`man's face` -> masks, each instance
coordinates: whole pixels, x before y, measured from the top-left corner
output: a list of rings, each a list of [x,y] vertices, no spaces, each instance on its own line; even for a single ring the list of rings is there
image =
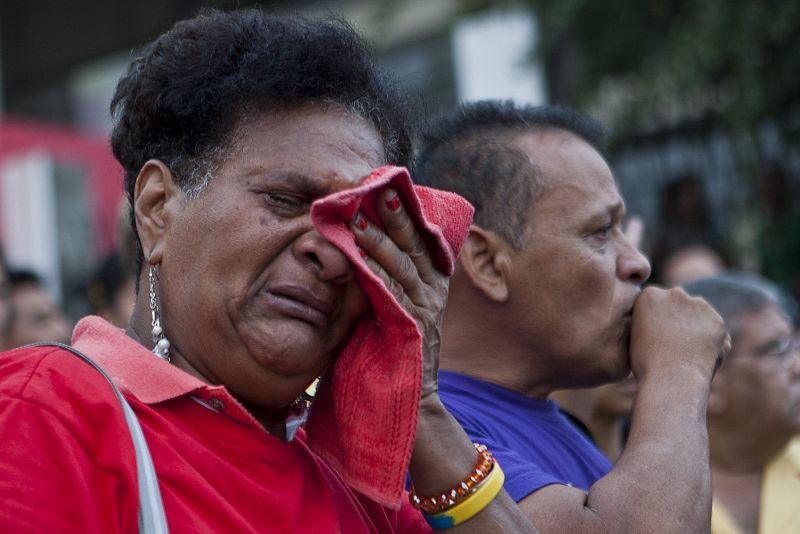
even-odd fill
[[[628,349],[632,309],[643,282],[650,276],[649,261],[628,241],[621,228],[624,206],[610,170],[603,158],[586,142],[568,133],[553,130],[520,136],[518,144],[538,166],[543,179],[542,190],[532,207],[525,243],[513,261],[509,300],[516,330],[526,353],[547,361],[550,376],[543,378],[553,385],[564,387],[587,386],[624,378],[629,372]]]
[[[800,432],[800,353],[792,339],[792,327],[789,321],[777,306],[770,306],[761,311],[745,315],[738,319],[732,329],[736,332],[730,354],[713,383],[713,391],[721,400],[718,416],[723,418],[744,435],[755,436],[759,439],[783,441]]]
[[[226,385],[235,395],[251,405],[266,409],[284,407],[327,367],[367,308],[366,298],[357,284],[349,261],[316,231],[309,216],[312,201],[359,184],[372,169],[384,163],[381,139],[373,127],[361,118],[342,111],[309,108],[267,113],[243,127],[240,141],[203,194],[185,202],[172,220],[164,242],[159,284],[164,328],[172,344],[171,352],[180,356],[208,382]]]

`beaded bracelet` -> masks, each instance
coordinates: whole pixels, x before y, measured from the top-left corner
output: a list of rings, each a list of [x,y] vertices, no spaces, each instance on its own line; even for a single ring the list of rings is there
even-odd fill
[[[422,514],[433,530],[442,530],[451,528],[461,524],[479,513],[490,504],[503,488],[505,476],[499,464],[495,462],[491,472],[475,489],[470,495],[459,503],[443,512],[434,515]]]
[[[426,514],[438,514],[454,506],[471,495],[492,470],[495,460],[485,445],[474,443],[479,455],[475,468],[469,475],[452,489],[438,496],[420,497],[416,494],[413,484],[409,495],[409,502],[416,508],[421,510]]]

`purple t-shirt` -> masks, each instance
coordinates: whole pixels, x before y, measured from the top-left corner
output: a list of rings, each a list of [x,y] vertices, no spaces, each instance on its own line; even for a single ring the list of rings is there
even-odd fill
[[[497,459],[506,475],[505,489],[516,502],[542,487],[552,484],[563,484],[587,490],[613,467],[605,456],[559,412],[557,404],[549,400],[534,399],[508,389],[481,380],[451,372],[441,371],[439,375],[439,394],[446,407],[459,422],[473,441],[485,444]]]

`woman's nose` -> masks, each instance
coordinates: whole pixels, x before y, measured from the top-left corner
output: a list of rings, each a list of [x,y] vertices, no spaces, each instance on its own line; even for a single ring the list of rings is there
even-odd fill
[[[334,283],[345,283],[353,279],[353,269],[352,265],[345,255],[336,247],[324,238],[319,232],[314,229],[305,233],[296,240],[293,246],[293,251],[298,260],[316,270],[317,274],[321,280]]]

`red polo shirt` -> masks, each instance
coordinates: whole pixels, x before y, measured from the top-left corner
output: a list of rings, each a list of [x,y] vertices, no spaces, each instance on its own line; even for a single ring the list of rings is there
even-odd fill
[[[252,416],[223,387],[209,385],[163,361],[104,320],[90,316],[76,326],[72,344],[99,363],[123,391],[139,419],[152,454],[171,532],[344,532],[431,532],[421,515],[406,503],[399,511],[387,509],[349,489],[338,475],[306,446],[303,431],[289,444],[268,434]],[[121,408],[108,384],[94,369],[67,351],[52,346],[14,350],[0,355],[0,532],[92,533],[137,532],[137,486],[134,450]]]

